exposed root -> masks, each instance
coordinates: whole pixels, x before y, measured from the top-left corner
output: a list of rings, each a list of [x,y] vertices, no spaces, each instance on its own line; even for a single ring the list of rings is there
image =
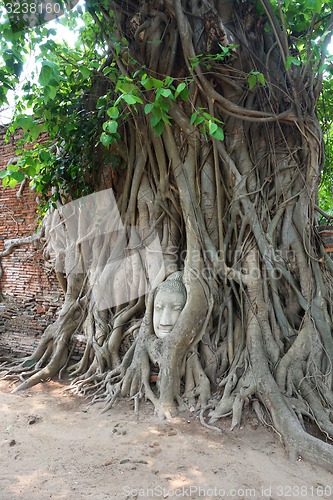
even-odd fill
[[[222,417],[232,416],[231,429],[239,427],[245,407],[251,404],[261,422],[272,426],[281,437],[291,457],[308,459],[332,469],[333,447],[306,433],[306,419],[310,418],[328,439],[333,438],[333,266],[316,235],[316,194],[323,156],[321,136],[316,113],[316,87],[307,67],[291,65],[286,73],[285,56],[289,41],[271,9],[267,9],[266,20],[251,15],[251,36],[245,36],[242,2],[231,2],[227,9],[212,10],[211,2],[187,2],[185,10],[180,0],[170,2],[111,0],[121,35],[130,41],[113,62],[111,75],[118,63],[123,78],[133,77],[133,94],[137,100],[135,107],[122,98],[117,100],[118,125],[119,139],[107,150],[98,150],[96,165],[96,193],[114,189],[115,211],[98,206],[88,234],[82,234],[86,214],[80,211],[72,240],[67,219],[56,222],[63,227],[53,248],[49,241],[45,252],[54,256],[56,270],[64,263],[60,276],[67,299],[58,320],[46,330],[34,354],[12,367],[5,358],[2,365],[8,377],[20,377],[19,391],[68,370],[73,380],[70,389],[104,405],[103,412],[108,411],[119,397],[132,397],[136,413],[141,399],[148,399],[162,418],[173,416],[180,409],[198,410],[203,426],[216,431],[215,422]],[[153,253],[148,244],[153,233],[159,241],[166,276],[181,269],[187,298],[176,306],[177,319],[158,336],[154,325],[155,291],[145,289],[125,300],[120,292],[139,275],[138,291],[153,265],[143,266],[143,252]],[[93,293],[99,278],[105,286],[117,271],[119,257],[132,252],[136,244],[141,250],[130,263],[127,283],[117,282],[110,304],[106,286],[101,306]],[[100,96],[116,97],[118,90],[102,67],[107,87],[92,90],[93,108]],[[68,360],[76,334],[86,341],[82,359],[69,368]],[[110,24],[105,9],[98,12],[99,32],[108,41]],[[117,171],[104,162],[116,152],[127,168]],[[147,88],[141,95],[142,80],[135,89],[139,67],[145,67]],[[161,116],[159,134],[152,130],[157,102]],[[258,81],[250,90],[248,76],[263,75],[266,85]],[[109,224],[116,211],[120,213],[118,225]],[[228,59],[222,58],[221,47],[230,48]],[[185,100],[173,91],[184,86]],[[228,46],[233,36],[237,39],[238,48]],[[214,24],[208,29],[206,7]],[[98,220],[98,236],[92,238]],[[47,234],[52,233],[55,215]]]
[[[219,428],[215,426],[210,425],[205,422],[204,414],[205,412],[206,411],[212,408],[212,405],[210,404],[208,405],[207,405],[203,408],[200,410],[199,419],[200,417],[200,422],[204,427],[208,429],[220,433],[218,434],[223,434],[223,431]]]
[[[252,363],[254,376],[258,389],[258,396],[262,402],[270,412],[274,426],[281,436],[290,458],[293,460],[297,460],[299,456],[306,460],[314,462],[323,466],[329,470],[332,470],[333,458],[333,447],[308,434],[302,427],[295,414],[292,413],[286,403],[269,369],[266,358],[261,337],[260,327],[254,315],[250,323],[249,342],[249,352]]]

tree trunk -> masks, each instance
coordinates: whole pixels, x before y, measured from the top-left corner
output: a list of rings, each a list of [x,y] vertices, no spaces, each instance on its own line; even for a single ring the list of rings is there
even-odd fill
[[[301,456],[331,468],[333,464],[333,447],[307,433],[309,421],[314,421],[328,441],[333,437],[333,415],[332,262],[327,258],[316,230],[317,187],[323,160],[323,144],[315,109],[319,88],[308,66],[294,65],[286,70],[289,42],[266,0],[261,0],[266,14],[258,14],[252,2],[174,0],[139,2],[109,0],[117,20],[117,36],[127,38],[128,44],[115,59],[126,77],[139,73],[142,82],[150,77],[162,82],[160,87],[141,88],[140,100],[133,106],[123,101],[126,120],[118,119],[118,144],[126,154],[126,171],[108,186],[101,181],[95,191],[112,187],[124,232],[135,226],[141,242],[155,231],[160,242],[166,276],[181,269],[188,299],[171,333],[161,340],[154,334],[153,319],[156,288],[125,303],[116,300],[101,311],[90,293],[97,278],[101,279],[114,249],[123,244],[113,230],[91,245],[90,255],[79,272],[66,267],[68,285],[64,307],[56,323],[47,330],[35,354],[18,369],[27,374],[32,363],[33,374],[17,390],[30,386],[60,371],[68,362],[68,341],[77,331],[86,337],[86,349],[80,361],[71,368],[74,387],[111,407],[119,394],[150,398],[159,414],[169,416],[179,407],[210,408],[210,423],[232,414],[232,429],[240,424],[244,405],[253,405],[254,410],[280,433],[292,457]],[[82,257],[82,242],[89,234],[78,231],[74,245],[68,234],[63,236],[62,252],[72,252],[75,263]],[[101,8],[92,12],[111,48],[111,44],[109,12]],[[183,100],[174,91],[184,82],[189,94]],[[172,91],[174,98],[167,92],[157,100],[158,88]],[[143,105],[156,103],[160,108],[147,111]],[[115,94],[110,97],[110,108],[116,100]],[[174,79],[169,86],[166,77]]]

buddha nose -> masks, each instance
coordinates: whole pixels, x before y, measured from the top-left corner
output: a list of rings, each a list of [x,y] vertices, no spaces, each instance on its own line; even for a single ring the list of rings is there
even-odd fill
[[[164,326],[169,326],[170,324],[170,316],[169,312],[167,308],[164,308],[161,315],[160,324]]]

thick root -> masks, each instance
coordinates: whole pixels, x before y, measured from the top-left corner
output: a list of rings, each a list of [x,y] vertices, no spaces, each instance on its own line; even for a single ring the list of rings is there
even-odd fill
[[[333,446],[329,445],[305,432],[295,413],[291,411],[288,405],[270,371],[265,353],[259,324],[256,317],[253,315],[249,325],[249,341],[248,346],[250,359],[252,363],[253,373],[257,388],[257,394],[263,404],[269,411],[273,425],[276,430],[281,436],[289,456],[292,460],[296,460],[300,457],[304,459],[320,465],[332,471],[333,463]]]

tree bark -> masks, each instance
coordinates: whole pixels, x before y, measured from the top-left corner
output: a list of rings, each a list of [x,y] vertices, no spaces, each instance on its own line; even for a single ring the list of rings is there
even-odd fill
[[[113,0],[109,3],[116,16],[118,35],[128,40],[128,46],[115,60],[125,77],[141,71],[165,84],[166,76],[174,78],[174,88],[184,82],[189,91],[188,99],[162,99],[167,116],[162,131],[158,134],[143,106],[155,102],[157,89],[142,90],[143,105],[124,106],[128,118],[118,126],[121,133],[119,143],[127,164],[126,171],[110,186],[96,186],[96,190],[112,186],[125,230],[136,225],[144,238],[155,230],[159,236],[167,275],[178,269],[183,270],[187,301],[172,332],[162,341],[155,338],[152,323],[154,291],[127,304],[119,304],[99,312],[91,299],[92,273],[86,269],[73,289],[71,272],[66,276],[68,285],[64,307],[56,323],[47,330],[36,353],[29,360],[35,371],[18,389],[25,388],[56,373],[66,364],[66,344],[79,329],[86,338],[86,350],[81,360],[71,368],[74,387],[111,407],[119,394],[139,399],[144,396],[151,400],[160,415],[172,416],[178,407],[210,408],[210,424],[227,415],[232,414],[232,429],[240,425],[244,404],[251,404],[259,416],[258,401],[268,414],[267,418],[281,435],[292,458],[302,456],[328,467],[333,465],[332,446],[307,434],[309,419],[316,423],[329,440],[333,437],[333,413],[332,266],[323,260],[321,242],[316,231],[317,190],[323,159],[322,137],[316,113],[317,82],[312,78],[309,66],[292,66],[286,70],[286,58],[293,46],[267,0],[261,2],[266,14],[258,14],[251,2],[183,1],[137,2]],[[91,251],[102,269],[118,242],[111,238]],[[94,12],[105,40],[110,40],[109,13],[102,7]],[[213,138],[218,125],[223,129],[225,140]],[[74,244],[74,261],[80,258],[80,244]],[[260,75],[252,87],[248,78]],[[25,370],[27,360],[18,370]]]

